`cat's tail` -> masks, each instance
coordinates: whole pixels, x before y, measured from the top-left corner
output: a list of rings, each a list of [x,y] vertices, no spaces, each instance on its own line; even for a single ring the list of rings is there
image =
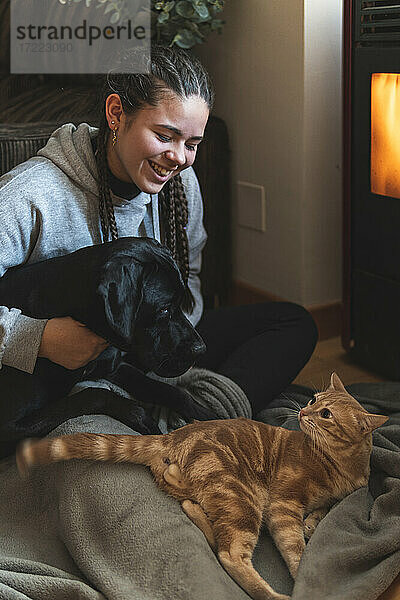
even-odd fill
[[[73,459],[84,459],[98,461],[121,462],[128,462],[146,465],[150,465],[155,455],[164,449],[163,439],[167,436],[157,435],[134,435],[77,433],[53,438],[45,438],[40,440],[30,439],[23,441],[17,449],[16,458],[18,470],[22,476],[26,476],[29,468],[35,465],[41,465]]]

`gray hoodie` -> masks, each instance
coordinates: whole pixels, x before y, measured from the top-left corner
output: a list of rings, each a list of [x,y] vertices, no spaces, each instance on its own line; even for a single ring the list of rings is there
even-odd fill
[[[90,139],[97,134],[97,130],[83,122],[76,128],[71,122],[57,129],[36,156],[17,166],[0,178],[0,278],[9,268],[19,265],[33,263],[73,252],[83,247],[102,243],[98,205],[97,168]],[[0,307],[0,365],[5,364],[30,373],[34,370],[43,330],[47,321],[30,318],[22,314],[18,307]],[[194,326],[200,320],[203,306],[198,275],[201,267],[201,252],[207,237],[202,223],[203,207],[199,185],[192,167],[181,173],[188,201],[189,217],[187,231],[189,243],[189,286],[195,298],[194,313],[187,315]],[[131,201],[112,195],[119,237],[134,236],[147,236],[160,240],[160,233],[157,195],[141,193]]]

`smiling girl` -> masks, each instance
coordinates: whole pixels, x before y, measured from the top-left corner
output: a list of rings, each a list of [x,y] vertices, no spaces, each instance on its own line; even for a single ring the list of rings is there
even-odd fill
[[[101,120],[98,129],[83,123],[76,127],[70,122],[57,129],[37,156],[18,166],[0,179],[0,218],[2,225],[2,243],[0,251],[0,277],[10,268],[70,253],[80,248],[127,236],[146,236],[155,238],[169,247],[181,271],[186,287],[183,308],[206,342],[208,349],[197,365],[215,370],[233,379],[247,394],[255,412],[264,407],[289,384],[310,357],[316,341],[316,329],[311,317],[302,307],[289,303],[268,303],[251,306],[225,308],[203,312],[199,277],[202,250],[206,241],[201,193],[195,173],[192,168],[213,102],[213,92],[207,73],[197,60],[185,52],[163,47],[153,47],[148,73],[109,74],[104,85]],[[81,367],[98,356],[108,344],[81,324],[69,317],[40,320],[25,317],[18,308],[0,307],[0,360],[4,364],[32,374],[38,355],[70,369]]]

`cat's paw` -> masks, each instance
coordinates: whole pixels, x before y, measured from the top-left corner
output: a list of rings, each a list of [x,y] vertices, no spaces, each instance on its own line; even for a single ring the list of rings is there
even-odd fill
[[[313,534],[317,526],[320,521],[320,517],[315,515],[312,513],[306,517],[303,522],[303,530],[304,536],[306,540],[309,540]]]
[[[303,530],[304,536],[308,541],[313,534],[317,526],[324,517],[325,517],[329,510],[329,507],[324,507],[317,508],[306,517],[303,522]]]

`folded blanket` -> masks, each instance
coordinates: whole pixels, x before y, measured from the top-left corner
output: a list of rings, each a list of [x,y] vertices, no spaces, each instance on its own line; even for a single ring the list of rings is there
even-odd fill
[[[158,489],[146,468],[134,465],[73,461],[36,469],[28,481],[20,480],[12,460],[6,460],[0,466],[1,501],[0,506],[0,598],[6,600],[34,599],[41,600],[170,600],[174,598],[181,600],[245,600],[249,597],[222,569],[199,529],[187,518],[176,501]],[[397,575],[400,563],[400,384],[361,384],[348,388],[368,410],[392,415],[387,423],[375,433],[370,487],[358,490],[336,505],[318,527],[305,551],[293,591],[293,600],[375,600]],[[290,594],[293,583],[284,563],[267,533],[263,532],[255,552],[255,567],[279,591]],[[120,423],[105,416],[88,416],[68,421],[54,431],[53,435],[84,431],[118,433],[135,433]],[[304,405],[313,393],[305,388],[292,387],[259,417],[274,424],[280,424],[290,397]]]

